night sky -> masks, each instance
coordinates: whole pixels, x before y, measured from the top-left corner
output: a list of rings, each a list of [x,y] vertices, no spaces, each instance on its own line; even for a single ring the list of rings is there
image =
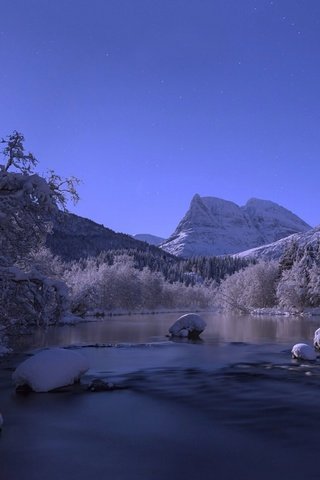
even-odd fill
[[[82,181],[80,188],[81,202],[70,210],[90,218],[115,230],[130,233],[151,233],[166,237],[173,231],[187,209],[193,195],[216,196],[242,204],[252,197],[272,200],[288,208],[312,225],[320,224],[320,0],[0,0],[0,136],[5,136],[15,129],[24,133],[27,147],[40,161],[40,173],[52,168],[61,174],[78,176]]]

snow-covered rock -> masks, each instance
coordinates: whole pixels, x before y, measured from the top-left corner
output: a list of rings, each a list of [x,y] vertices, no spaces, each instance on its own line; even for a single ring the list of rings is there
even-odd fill
[[[317,355],[316,354],[316,353],[312,347],[308,345],[303,343],[299,343],[294,345],[291,352],[292,353],[292,357],[296,359],[307,360],[316,360]]]
[[[206,327],[206,323],[199,315],[190,313],[192,314],[186,314],[180,317],[169,329],[169,333],[173,336],[178,337],[191,338],[195,338],[199,336]]]
[[[250,199],[245,206],[241,207],[232,202],[213,197],[200,197],[197,193],[193,198],[188,211],[177,227],[175,231],[160,247],[172,254],[185,257],[204,255],[219,255],[232,254],[276,241],[291,234],[308,231],[311,227],[290,211],[271,201],[256,199]]]
[[[17,387],[27,385],[35,392],[45,392],[74,383],[82,374],[88,370],[89,366],[86,358],[77,352],[60,348],[54,348],[42,351],[29,358],[19,365],[13,374],[13,381]]]

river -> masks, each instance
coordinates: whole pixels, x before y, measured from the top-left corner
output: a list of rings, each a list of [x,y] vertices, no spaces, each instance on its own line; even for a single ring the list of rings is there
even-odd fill
[[[320,317],[260,317],[202,314],[208,324],[201,341],[171,341],[166,335],[168,328],[179,315],[171,314],[117,316],[72,326],[52,327],[45,331],[40,330],[15,342],[19,353],[0,360],[0,406],[5,422],[0,438],[0,478],[4,480],[80,480],[92,477],[119,480],[202,479],[206,478],[233,479],[284,479],[319,478],[317,470],[320,435],[320,359],[313,363],[292,360],[290,354],[292,344],[300,342],[312,343],[313,333],[320,325]],[[88,358],[91,367],[82,380],[82,385],[57,393],[20,395],[15,393],[11,380],[12,369],[24,358],[24,352],[53,345],[74,347]],[[120,387],[108,392],[90,392],[85,389],[93,378],[100,378]]]

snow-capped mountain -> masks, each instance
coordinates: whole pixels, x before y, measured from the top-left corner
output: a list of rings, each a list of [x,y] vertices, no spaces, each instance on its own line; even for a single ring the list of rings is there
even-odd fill
[[[172,254],[185,257],[232,254],[273,242],[298,232],[306,232],[312,228],[290,211],[271,201],[252,198],[242,208],[233,202],[213,197],[200,197],[197,193],[193,198],[188,211],[177,227],[175,231],[160,247]]]
[[[165,239],[161,237],[156,236],[151,234],[136,234],[132,237],[135,238],[137,240],[139,240],[148,243],[148,244],[158,246],[165,241]]]
[[[299,250],[307,246],[317,246],[320,242],[320,226],[303,233],[297,233],[285,238],[279,240],[275,242],[248,250],[238,253],[236,256],[243,258],[254,258],[258,260],[276,260],[280,259],[283,254],[294,244]]]

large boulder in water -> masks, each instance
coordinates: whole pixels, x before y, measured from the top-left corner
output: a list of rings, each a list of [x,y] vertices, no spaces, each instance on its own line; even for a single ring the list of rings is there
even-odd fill
[[[182,316],[170,327],[169,332],[172,336],[177,337],[193,338],[197,338],[204,330],[206,326],[206,322],[197,314],[189,313],[191,314],[186,314]]]
[[[89,366],[85,357],[77,352],[60,348],[54,348],[42,351],[29,358],[19,365],[13,374],[13,380],[17,388],[26,386],[37,392],[47,392],[51,390],[73,384],[82,374],[88,370]]]
[[[291,352],[292,354],[292,358],[311,361],[316,360],[317,356],[316,353],[312,347],[308,345],[303,343],[299,343],[294,345]]]

